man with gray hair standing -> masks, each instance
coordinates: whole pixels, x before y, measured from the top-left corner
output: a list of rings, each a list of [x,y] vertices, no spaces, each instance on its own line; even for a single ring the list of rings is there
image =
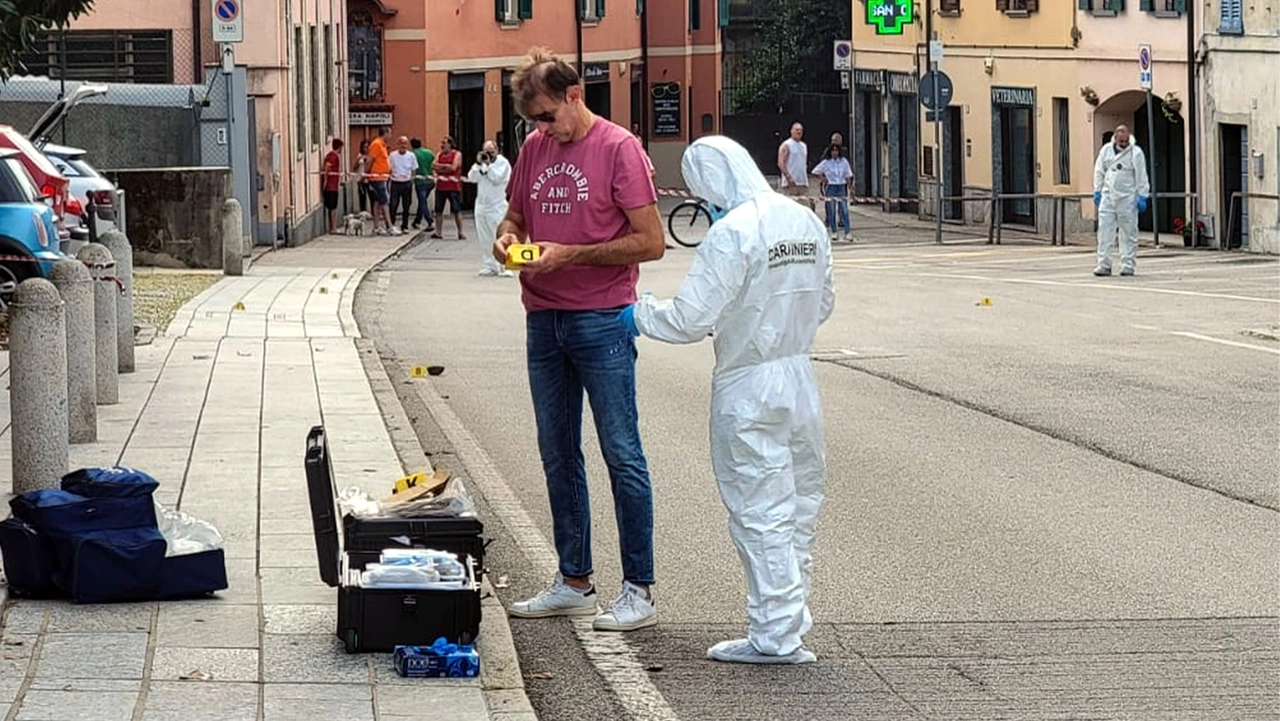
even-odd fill
[[[802,123],[794,122],[790,129],[790,137],[780,145],[778,155],[778,167],[781,173],[781,183],[783,192],[790,196],[805,198],[810,210],[814,208],[813,200],[809,196],[807,147],[803,140],[804,129]]]
[[[1097,266],[1093,272],[1094,276],[1111,276],[1111,254],[1117,232],[1120,236],[1121,276],[1133,276],[1136,268],[1138,213],[1146,211],[1150,189],[1145,154],[1132,140],[1127,125],[1116,126],[1112,142],[1105,144],[1097,157],[1094,175],[1094,203],[1098,210],[1097,251]]]

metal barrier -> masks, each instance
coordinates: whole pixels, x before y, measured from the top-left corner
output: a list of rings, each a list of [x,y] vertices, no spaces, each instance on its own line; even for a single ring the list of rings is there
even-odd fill
[[[1280,202],[1280,195],[1240,191],[1236,191],[1231,194],[1229,201],[1229,209],[1227,223],[1227,232],[1219,240],[1219,250],[1229,250],[1234,230],[1235,210],[1237,200],[1258,199],[1275,201]]]

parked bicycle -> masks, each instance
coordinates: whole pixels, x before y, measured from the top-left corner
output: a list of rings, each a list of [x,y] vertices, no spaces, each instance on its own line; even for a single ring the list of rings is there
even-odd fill
[[[675,241],[684,247],[693,248],[697,247],[714,221],[709,207],[706,202],[701,199],[687,199],[678,204],[669,214],[667,223],[670,234]]]

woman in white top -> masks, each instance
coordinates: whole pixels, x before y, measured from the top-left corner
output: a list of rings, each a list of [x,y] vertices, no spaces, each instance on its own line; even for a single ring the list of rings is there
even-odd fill
[[[837,215],[838,213],[840,239],[847,240],[850,232],[847,199],[848,182],[852,177],[852,169],[847,159],[843,157],[842,146],[834,145],[828,148],[828,155],[811,171],[812,175],[824,177],[823,196],[828,199],[825,201],[827,226],[833,240],[837,238]]]

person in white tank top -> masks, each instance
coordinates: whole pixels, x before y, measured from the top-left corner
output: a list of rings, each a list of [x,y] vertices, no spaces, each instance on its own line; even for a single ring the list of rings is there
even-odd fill
[[[809,196],[807,153],[807,147],[802,140],[804,129],[801,123],[797,122],[790,127],[790,138],[780,145],[777,164],[781,174],[781,189],[788,195],[805,198]],[[814,208],[812,198],[807,201],[810,208]]]

